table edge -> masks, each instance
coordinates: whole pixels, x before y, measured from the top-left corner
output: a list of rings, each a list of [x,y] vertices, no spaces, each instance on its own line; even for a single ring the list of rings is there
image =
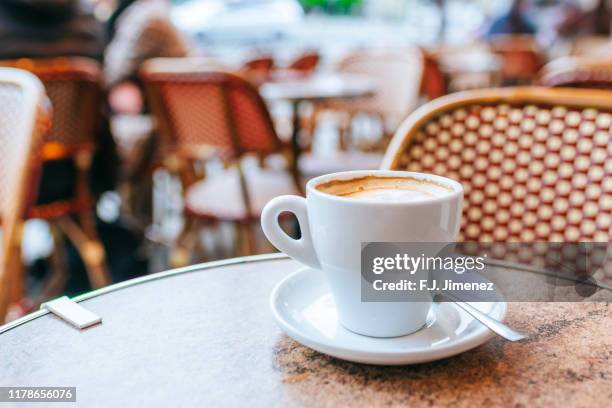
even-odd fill
[[[277,260],[287,260],[292,258],[283,253],[268,253],[266,254],[245,256],[201,263],[184,267],[167,270],[124,281],[85,293],[71,298],[77,303],[119,290],[145,283],[178,275],[206,270],[225,266],[236,265],[252,262],[261,262]],[[10,330],[50,313],[48,310],[39,310],[28,314],[20,318],[0,326],[0,335]],[[489,260],[488,264],[534,273],[547,274],[537,268],[525,269],[524,264],[520,267],[512,262],[493,261]],[[612,290],[612,285],[597,285],[603,289]]]
[[[206,270],[226,266],[242,264],[252,262],[260,262],[276,260],[286,260],[291,258],[282,253],[266,253],[268,254],[245,256],[225,259],[197,264],[155,273],[124,281],[85,293],[71,298],[76,302],[80,302],[123,289],[141,284],[178,275]],[[0,326],[0,334],[1,334],[50,313],[48,310],[40,310],[30,313],[20,318]]]

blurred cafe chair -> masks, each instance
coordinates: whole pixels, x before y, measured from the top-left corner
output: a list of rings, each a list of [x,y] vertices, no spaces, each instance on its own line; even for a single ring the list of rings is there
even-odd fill
[[[498,86],[501,80],[502,62],[501,58],[492,51],[490,44],[480,41],[464,45],[443,45],[426,49],[426,76],[429,61],[429,69],[431,73],[431,64],[435,63],[444,77],[447,92],[452,92]]]
[[[541,50],[534,37],[529,35],[498,35],[489,39],[489,44],[493,53],[499,56],[502,61],[501,79],[503,84],[509,85],[528,84],[532,83],[543,64],[544,58]]]
[[[320,59],[319,53],[313,51],[302,54],[288,64],[287,69],[293,72],[297,72],[304,75],[311,74],[315,71],[319,63]]]
[[[45,109],[45,95],[43,85],[36,77],[24,71],[11,68],[0,68],[0,163],[0,218],[2,229],[2,252],[0,256],[0,324],[5,321],[9,307],[23,298],[25,290],[25,279],[21,257],[22,226],[28,209],[33,203],[36,191],[31,187],[36,185],[41,164],[41,149],[44,135],[50,125],[48,105]]]
[[[302,156],[300,160],[300,173],[309,178],[328,173],[360,169],[375,169],[379,167],[383,156],[381,152],[385,148],[391,136],[402,119],[419,105],[425,68],[423,54],[419,48],[404,48],[400,49],[368,50],[361,49],[348,54],[338,64],[336,68],[339,73],[362,75],[376,80],[377,90],[373,97],[350,99],[342,99],[319,102],[314,105],[314,110],[304,127],[313,135],[317,125],[325,115],[332,115],[338,127],[339,150],[333,154],[321,155],[309,153]],[[353,121],[361,115],[365,115],[366,119],[378,120],[382,126],[382,135],[378,138],[367,137],[365,141],[353,136]]]
[[[148,110],[143,114],[114,114],[112,118],[112,131],[122,163],[122,179],[119,187],[122,200],[123,217],[130,220],[131,224],[147,232],[147,236],[154,241],[158,241],[153,232],[147,229],[155,222],[152,212],[152,193],[153,174],[156,165],[158,152],[158,144],[155,121]],[[194,69],[203,70],[221,70],[226,69],[227,65],[218,59],[211,57],[183,57],[182,61]],[[155,65],[160,65],[159,69],[176,70],[181,73],[181,64],[167,64],[165,58],[157,58],[149,61],[149,69],[156,69]]]
[[[273,57],[269,56],[256,56],[244,62],[241,67],[239,71],[255,83],[259,84],[263,82],[271,76],[273,71],[275,67],[275,61]]]
[[[424,56],[419,48],[406,48],[402,49],[368,50],[360,49],[348,55],[339,62],[336,68],[338,72],[368,76],[376,80],[377,86],[377,91],[373,97],[348,100],[329,101],[317,107],[318,111],[329,110],[343,113],[345,117],[341,126],[341,147],[345,147],[356,141],[350,140],[349,130],[353,119],[357,114],[366,114],[379,118],[383,125],[383,144],[394,131],[403,118],[418,106],[424,70]]]
[[[96,149],[96,130],[99,124],[101,105],[103,100],[101,67],[96,61],[85,58],[54,58],[52,59],[24,59],[0,61],[0,65],[17,67],[31,72],[42,81],[51,102],[53,115],[52,126],[43,146],[42,158],[45,163],[68,159],[74,161],[76,173],[73,195],[53,198],[44,202],[39,201],[28,211],[28,217],[46,220],[50,224],[54,238],[56,251],[63,245],[62,233],[76,246],[86,268],[91,286],[97,288],[108,285],[111,281],[106,264],[105,249],[97,236],[93,197],[90,187],[90,172],[94,153]],[[54,273],[65,273],[65,267],[56,267]]]
[[[423,106],[407,118],[397,132],[386,154],[382,168],[432,173],[451,178],[462,183],[465,190],[464,213],[459,237],[461,241],[498,242],[546,242],[612,241],[612,111],[612,94],[602,90],[557,89],[534,87],[517,87],[468,91],[445,96]]]
[[[538,83],[543,86],[554,87],[586,88],[612,90],[612,56],[608,58],[567,56],[557,59],[550,62],[543,67],[539,75]]]
[[[421,83],[421,88],[420,92],[422,97],[426,100],[432,100],[446,94],[448,90],[447,78],[446,78],[438,60],[432,53],[425,49],[422,49],[424,65],[423,76]]]
[[[210,71],[193,69],[184,61],[167,59],[164,68],[153,61],[142,68],[141,75],[152,111],[157,121],[163,147],[162,160],[165,168],[179,175],[183,186],[185,224],[170,262],[176,265],[188,263],[194,241],[193,236],[201,222],[208,223],[227,221],[236,224],[244,252],[251,253],[254,249],[254,228],[263,207],[271,198],[284,194],[299,194],[299,174],[293,174],[283,168],[275,169],[267,165],[266,159],[273,155],[287,154],[287,161],[291,159],[289,151],[277,136],[266,105],[254,85],[239,75],[223,71]],[[212,159],[222,159],[226,168],[219,173],[206,176],[195,170],[197,164]],[[248,156],[258,157],[258,165],[246,166],[243,159]],[[170,68],[179,65],[181,69]]]

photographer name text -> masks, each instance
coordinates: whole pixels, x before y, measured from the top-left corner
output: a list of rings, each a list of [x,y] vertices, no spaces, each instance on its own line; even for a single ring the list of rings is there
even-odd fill
[[[487,282],[455,282],[451,280],[445,280],[442,285],[438,285],[438,281],[430,281],[426,279],[416,281],[404,280],[396,282],[385,282],[382,280],[377,280],[373,281],[373,288],[377,291],[436,291],[440,290],[445,291],[494,291],[493,283]]]

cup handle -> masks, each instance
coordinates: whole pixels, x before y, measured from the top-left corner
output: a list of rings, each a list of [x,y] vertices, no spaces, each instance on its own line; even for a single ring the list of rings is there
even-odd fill
[[[264,233],[270,242],[278,249],[297,261],[314,268],[320,269],[320,265],[315,252],[309,227],[306,199],[302,197],[289,195],[277,197],[268,202],[262,212],[261,219],[261,223]],[[293,213],[296,217],[300,226],[301,234],[300,239],[294,239],[284,232],[280,226],[278,218],[281,213],[286,211]]]

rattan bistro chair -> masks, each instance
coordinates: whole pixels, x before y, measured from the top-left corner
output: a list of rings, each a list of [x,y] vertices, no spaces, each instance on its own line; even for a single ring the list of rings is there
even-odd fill
[[[391,136],[403,118],[419,105],[424,73],[424,54],[419,48],[356,50],[342,59],[336,67],[339,73],[362,75],[373,79],[376,83],[376,92],[372,97],[332,100],[319,102],[314,105],[314,111],[304,126],[312,136],[320,117],[331,112],[335,116],[339,131],[338,152],[329,157],[307,154],[301,156],[300,163],[300,172],[307,177],[313,177],[328,173],[360,169],[374,169],[379,167],[382,159],[382,152],[386,148]],[[363,114],[379,120],[382,127],[381,138],[363,138],[359,141],[352,131],[353,119]]]
[[[186,61],[166,59],[163,63],[147,63],[140,72],[153,113],[157,121],[163,147],[161,155],[166,168],[179,174],[183,185],[186,225],[178,243],[179,252],[185,255],[173,257],[173,262],[177,264],[188,262],[188,254],[191,250],[185,242],[191,242],[190,234],[197,226],[196,220],[211,222],[220,221],[234,222],[242,232],[245,252],[253,252],[252,228],[267,201],[278,195],[299,193],[300,176],[283,169],[274,170],[265,166],[267,156],[278,154],[289,154],[277,136],[267,108],[254,85],[238,75],[222,71],[193,70]],[[193,164],[213,158],[222,159],[227,169],[218,174],[203,178],[194,172]],[[257,156],[261,165],[247,168],[243,166],[244,156]]]
[[[248,78],[255,83],[260,84],[270,77],[275,67],[275,61],[273,57],[269,56],[265,56],[257,56],[244,62],[240,69],[240,73],[244,75]]]
[[[91,164],[96,145],[95,137],[103,100],[101,67],[97,62],[84,58],[54,58],[52,59],[23,59],[8,61],[0,61],[1,66],[11,66],[26,70],[36,75],[43,83],[53,108],[53,120],[52,127],[43,147],[42,156],[44,162],[50,163],[54,161],[71,159],[75,162],[76,173],[74,193],[69,196],[54,199],[49,202],[38,202],[29,211],[28,218],[44,219],[50,223],[56,243],[56,252],[62,244],[61,233],[65,234],[79,251],[93,288],[103,287],[111,281],[106,265],[105,250],[97,235],[95,222],[93,197],[89,185]],[[62,273],[62,265],[55,268],[57,272]],[[78,222],[72,217],[77,216]]]
[[[329,102],[325,107],[329,109],[346,112],[349,116],[349,120],[358,113],[364,113],[377,116],[382,119],[385,131],[393,132],[404,117],[418,106],[424,68],[424,58],[421,50],[417,48],[404,48],[406,49],[372,50],[359,50],[352,53],[339,62],[337,69],[343,73],[364,75],[375,79],[377,83],[377,92],[373,97],[355,100]]]
[[[319,63],[320,59],[319,53],[315,51],[310,51],[312,52],[307,52],[299,56],[288,65],[287,68],[289,71],[298,72],[304,74],[312,74],[316,69]]]
[[[0,68],[0,216],[2,227],[2,252],[0,256],[0,323],[4,322],[10,304],[19,300],[24,295],[24,278],[21,260],[21,235],[22,225],[27,209],[32,203],[35,191],[32,187],[37,181],[37,174],[40,168],[40,151],[44,135],[50,124],[48,109],[43,108],[44,98],[44,88],[38,79],[25,71],[11,68]]]
[[[502,61],[502,82],[505,84],[530,84],[532,83],[543,64],[543,54],[535,38],[530,35],[497,35],[489,40],[489,45],[492,51],[500,57]]]
[[[612,96],[608,91],[520,87],[473,91],[455,94],[440,98],[420,108],[404,122],[394,137],[385,157],[382,168],[434,173],[460,181],[465,189],[465,202],[460,240],[486,242],[550,242],[612,241]]]

